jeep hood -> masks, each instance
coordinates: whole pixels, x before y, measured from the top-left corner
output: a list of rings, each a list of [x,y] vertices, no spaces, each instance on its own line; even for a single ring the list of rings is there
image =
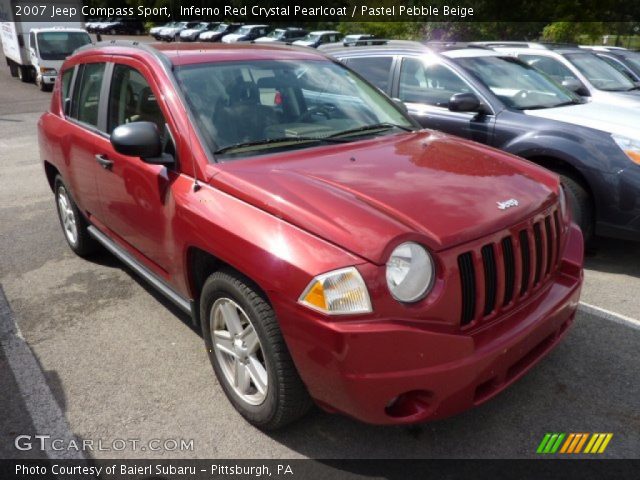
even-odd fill
[[[437,251],[475,239],[509,227],[555,201],[559,184],[556,176],[528,162],[499,151],[437,132],[424,131],[390,135],[349,143],[303,149],[211,165],[211,185],[364,258],[378,264],[386,262],[389,244],[412,238]],[[497,203],[516,199],[519,205],[501,210]]]
[[[550,119],[591,128],[609,133],[622,135],[633,138],[640,139],[640,134],[638,131],[638,125],[640,125],[640,107],[636,108],[616,106],[593,102],[582,104],[547,109],[531,110],[525,110],[527,115]]]

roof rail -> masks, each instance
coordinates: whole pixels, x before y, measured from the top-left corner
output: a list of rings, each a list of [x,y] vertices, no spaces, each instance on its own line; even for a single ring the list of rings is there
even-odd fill
[[[426,46],[437,51],[445,51],[463,49],[471,48],[476,49],[490,50],[490,48],[484,45],[471,42],[444,41],[443,41],[427,41],[422,43]]]
[[[170,71],[172,68],[171,63],[167,57],[159,50],[153,47],[152,44],[145,43],[135,40],[109,40],[105,41],[101,41],[94,44],[87,44],[77,49],[74,54],[99,48],[110,47],[133,48],[139,49],[151,55],[160,61],[163,67]]]

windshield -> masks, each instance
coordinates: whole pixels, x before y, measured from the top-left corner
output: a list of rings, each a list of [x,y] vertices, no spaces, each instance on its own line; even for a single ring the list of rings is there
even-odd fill
[[[195,119],[210,149],[214,152],[221,152],[225,159],[260,154],[275,148],[304,148],[324,142],[347,142],[366,135],[386,134],[414,128],[414,124],[386,97],[375,88],[361,80],[344,67],[329,61],[305,61],[266,60],[262,61],[227,62],[177,67],[176,76]]]
[[[78,48],[91,43],[91,39],[86,32],[42,32],[38,34],[37,44],[41,60],[63,60]]]
[[[628,78],[606,62],[595,55],[588,53],[577,53],[573,54],[566,54],[565,57],[592,83],[594,87],[600,90],[611,91],[625,91],[633,89],[634,85]]]
[[[228,27],[228,25],[223,23],[219,25],[213,30],[216,33],[220,33],[225,31]]]
[[[455,62],[474,74],[507,106],[520,110],[550,108],[580,102],[577,96],[557,84],[552,80],[534,68],[522,63],[516,59],[509,57],[500,57],[488,56],[486,57],[471,57],[454,59]]]
[[[285,33],[285,30],[281,29],[276,29],[268,34],[267,37],[272,38],[278,38],[282,37]]]
[[[237,32],[238,35],[246,35],[250,33],[252,28],[250,27],[248,27],[244,26],[246,27],[241,27]]]
[[[625,59],[625,63],[637,74],[640,75],[640,53],[636,53],[630,52],[632,53],[625,53],[623,57]]]

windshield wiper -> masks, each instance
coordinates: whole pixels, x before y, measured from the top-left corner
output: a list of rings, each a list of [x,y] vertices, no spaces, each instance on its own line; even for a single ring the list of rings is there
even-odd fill
[[[335,139],[327,137],[299,136],[291,136],[287,137],[283,137],[268,139],[254,140],[256,141],[241,142],[221,147],[213,152],[215,154],[220,154],[227,153],[230,151],[247,147],[260,146],[268,146],[280,143],[303,143],[308,142],[331,143],[345,143],[345,140]]]
[[[372,130],[384,130],[388,129],[397,128],[406,131],[414,131],[414,128],[406,126],[389,123],[379,123],[359,127],[338,132],[329,136],[328,138],[334,138],[357,133],[364,132]]]

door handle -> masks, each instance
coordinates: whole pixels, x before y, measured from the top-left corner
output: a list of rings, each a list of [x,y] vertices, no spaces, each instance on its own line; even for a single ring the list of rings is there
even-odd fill
[[[95,160],[106,170],[111,170],[112,167],[114,162],[106,157],[106,155],[98,154],[96,155],[95,156]]]

